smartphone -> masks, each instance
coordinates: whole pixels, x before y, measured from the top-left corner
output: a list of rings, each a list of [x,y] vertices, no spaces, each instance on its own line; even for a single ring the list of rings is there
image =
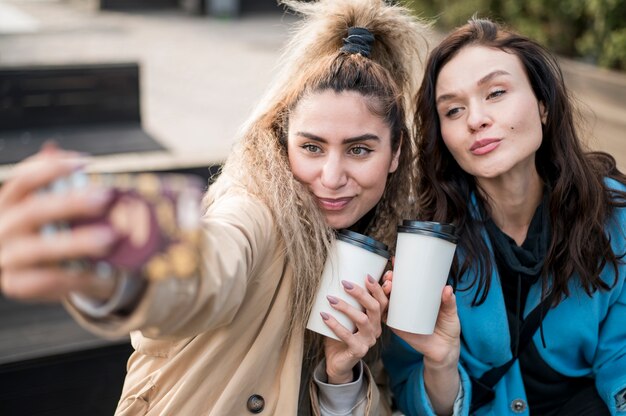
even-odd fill
[[[65,267],[83,270],[88,267],[104,278],[116,273],[140,275],[153,281],[170,277],[185,278],[198,274],[200,269],[201,231],[201,201],[206,186],[201,178],[193,175],[140,173],[134,174],[109,173],[105,174],[89,174],[80,171],[52,183],[43,191],[61,194],[74,191],[88,192],[92,189],[105,189],[112,194],[104,213],[99,217],[76,220],[68,223],[49,224],[42,228],[41,233],[52,236],[63,230],[67,231],[87,225],[103,225],[112,227],[119,239],[103,257],[67,261]]]

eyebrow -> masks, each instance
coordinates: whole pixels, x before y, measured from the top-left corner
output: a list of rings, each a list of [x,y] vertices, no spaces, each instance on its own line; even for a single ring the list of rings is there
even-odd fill
[[[355,142],[368,141],[381,141],[380,137],[374,134],[367,133],[362,135],[361,135],[344,139],[342,142],[344,144],[350,144]],[[314,134],[300,131],[295,134],[298,136],[304,137],[308,139],[323,143],[327,143],[327,140]]]
[[[490,81],[494,78],[501,76],[510,75],[510,73],[506,71],[502,70],[494,70],[480,79],[477,83],[478,86],[481,86]],[[450,100],[455,98],[457,94],[452,93],[448,94],[444,94],[436,98],[436,105],[438,105],[442,102]]]

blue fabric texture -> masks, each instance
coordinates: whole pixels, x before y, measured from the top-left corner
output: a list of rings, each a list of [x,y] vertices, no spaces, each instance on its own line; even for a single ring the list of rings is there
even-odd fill
[[[589,298],[575,278],[570,282],[570,296],[548,311],[543,321],[546,348],[543,347],[539,330],[532,339],[541,356],[555,371],[569,377],[593,377],[600,396],[606,403],[612,415],[626,415],[623,395],[626,388],[626,264],[619,264],[617,283],[608,291],[598,291]],[[459,367],[464,391],[464,401],[459,414],[468,415],[471,401],[471,387],[468,374],[478,378],[489,369],[502,365],[512,357],[506,311],[498,274],[494,267],[490,290],[484,303],[478,306],[470,306],[477,289],[457,290],[456,296],[463,337]],[[391,386],[398,405],[407,416],[435,414],[430,407],[424,386],[422,356],[395,335],[383,350],[383,360],[391,381]],[[520,368],[517,361],[494,388],[496,397],[493,402],[478,410],[475,415],[529,415],[529,408],[520,413],[511,411],[511,403],[516,399],[526,400]],[[616,209],[606,228],[614,251],[618,256],[626,252],[626,209]],[[524,313],[526,317],[541,301],[541,283],[537,282],[530,290]],[[604,267],[601,278],[610,285],[614,283],[615,273],[613,267]],[[612,189],[626,190],[626,186],[607,178],[607,183]],[[471,282],[474,276],[464,275],[461,282]],[[488,238],[483,232],[487,245],[491,248]]]

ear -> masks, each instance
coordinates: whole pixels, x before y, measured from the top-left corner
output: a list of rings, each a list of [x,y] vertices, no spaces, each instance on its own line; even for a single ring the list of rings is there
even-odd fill
[[[401,153],[402,145],[402,138],[398,147],[398,148],[393,155],[393,156],[389,169],[388,173],[392,173],[396,171],[398,167],[399,163],[399,158]]]
[[[539,111],[541,119],[542,124],[545,125],[547,122],[548,111],[547,110],[544,103],[542,102],[543,101],[539,102]]]

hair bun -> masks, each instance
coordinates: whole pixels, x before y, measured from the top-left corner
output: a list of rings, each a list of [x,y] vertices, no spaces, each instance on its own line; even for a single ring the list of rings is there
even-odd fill
[[[348,36],[343,39],[344,44],[341,51],[351,54],[359,53],[365,57],[370,57],[372,45],[375,39],[373,34],[368,29],[360,27],[350,27],[348,30]]]

